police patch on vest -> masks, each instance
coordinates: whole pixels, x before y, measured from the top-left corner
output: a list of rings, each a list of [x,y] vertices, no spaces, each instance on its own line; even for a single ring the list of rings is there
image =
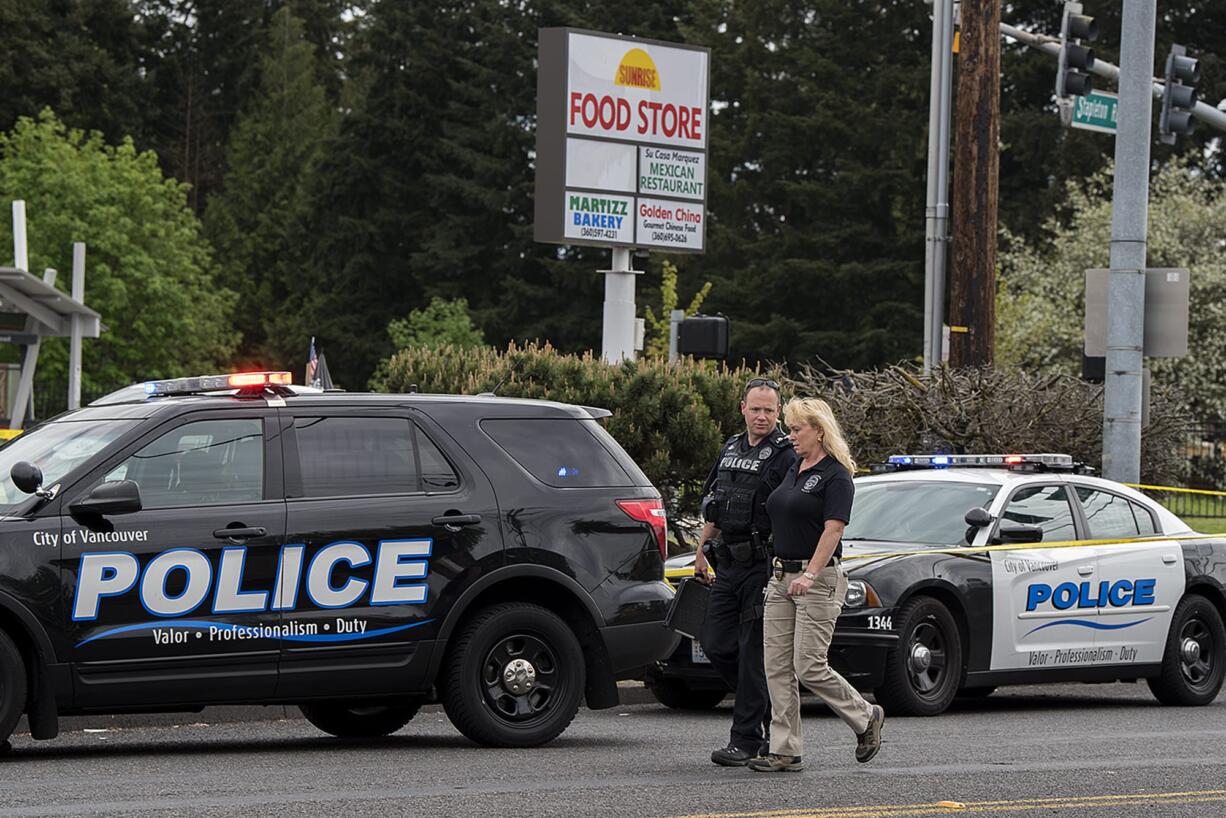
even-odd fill
[[[820,475],[813,475],[808,478],[802,487],[802,491],[806,492],[810,492],[817,486],[821,479]]]
[[[773,453],[773,449],[769,446],[762,448],[759,454],[759,458],[762,460],[767,460],[771,457]]]

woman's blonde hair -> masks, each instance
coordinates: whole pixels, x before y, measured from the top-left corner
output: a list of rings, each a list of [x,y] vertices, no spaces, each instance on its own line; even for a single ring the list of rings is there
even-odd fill
[[[813,428],[820,429],[823,433],[823,445],[827,452],[847,469],[854,477],[856,466],[841,428],[829,404],[823,400],[816,398],[792,398],[783,409],[785,423],[792,427],[803,423]]]

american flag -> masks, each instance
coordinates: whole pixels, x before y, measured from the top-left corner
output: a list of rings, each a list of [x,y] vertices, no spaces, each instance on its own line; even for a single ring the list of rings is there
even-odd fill
[[[315,338],[312,336],[310,344],[308,360],[306,368],[306,375],[304,383],[311,386],[319,387],[319,379],[317,378],[318,360],[315,343]]]

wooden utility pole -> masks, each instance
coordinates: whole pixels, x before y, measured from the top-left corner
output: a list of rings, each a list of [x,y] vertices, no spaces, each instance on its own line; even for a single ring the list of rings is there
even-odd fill
[[[961,0],[961,27],[955,114],[955,156],[952,183],[952,259],[950,275],[950,365],[954,367],[988,365],[993,359],[996,285],[996,261],[1000,110],[1000,0]]]

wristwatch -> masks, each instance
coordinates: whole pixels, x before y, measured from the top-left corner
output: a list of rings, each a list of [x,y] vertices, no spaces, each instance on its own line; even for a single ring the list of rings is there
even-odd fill
[[[816,576],[813,572],[805,570],[807,571],[802,572],[802,576],[810,580],[811,582],[816,580]]]

